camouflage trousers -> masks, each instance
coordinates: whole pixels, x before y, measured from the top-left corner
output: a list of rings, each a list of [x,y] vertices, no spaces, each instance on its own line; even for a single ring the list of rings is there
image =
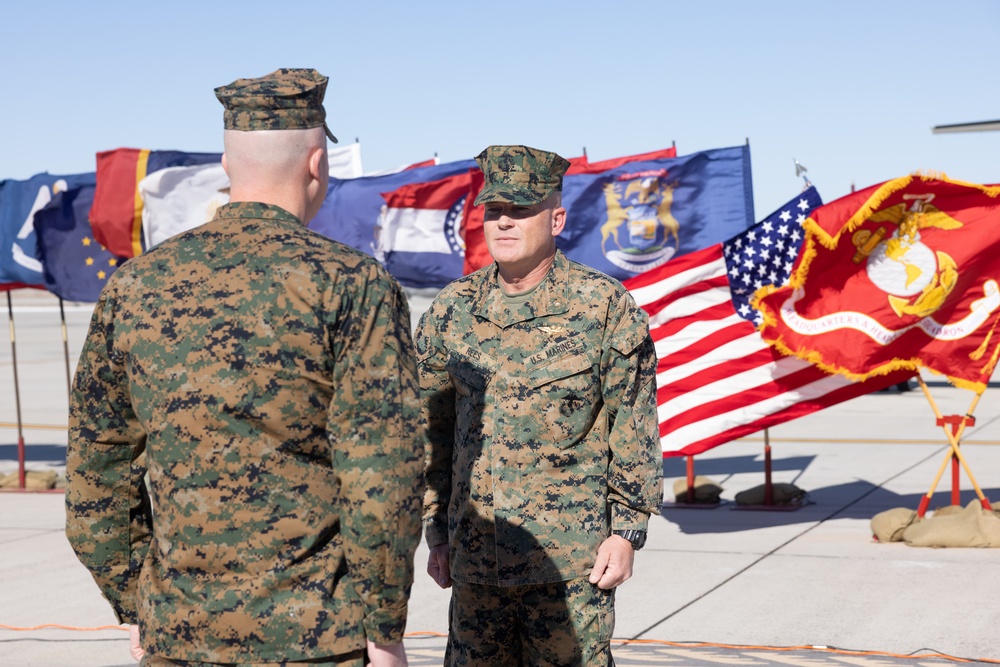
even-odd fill
[[[194,661],[172,660],[147,654],[140,663],[140,667],[300,667],[364,667],[367,663],[366,655],[367,651],[363,649],[344,654],[303,661],[296,661],[241,663],[210,663]]]
[[[589,583],[586,577],[557,583],[503,587],[453,582],[450,606],[450,627],[444,667],[488,666],[510,667],[614,667],[610,644],[614,626],[614,591],[604,591]]]

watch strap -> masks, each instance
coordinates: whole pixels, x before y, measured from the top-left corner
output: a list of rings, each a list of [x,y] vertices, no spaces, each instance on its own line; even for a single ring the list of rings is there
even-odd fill
[[[632,545],[633,550],[637,551],[643,547],[646,541],[647,533],[645,530],[631,529],[625,530],[615,530],[611,532],[625,539]]]

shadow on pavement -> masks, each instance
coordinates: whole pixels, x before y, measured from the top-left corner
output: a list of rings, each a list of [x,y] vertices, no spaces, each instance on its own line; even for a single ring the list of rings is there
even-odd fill
[[[852,482],[817,488],[803,488],[808,494],[808,504],[794,511],[743,510],[733,511],[736,506],[732,501],[725,502],[713,509],[663,507],[660,518],[676,525],[686,534],[732,533],[770,527],[812,523],[830,518],[869,520],[881,511],[901,507],[917,510],[924,493],[897,494],[866,480],[860,479]],[[938,486],[930,502],[928,513],[951,504],[950,480],[944,480]],[[978,498],[971,488],[961,488],[959,505],[964,506]],[[983,493],[992,502],[1000,501],[1000,488],[984,488]],[[774,470],[795,470],[797,466],[781,466],[781,461],[775,461]],[[739,472],[736,468],[721,468],[731,473]],[[968,480],[963,477],[962,484],[969,487]],[[812,457],[795,457],[796,461]],[[928,478],[928,491],[933,480]],[[727,459],[717,459],[723,463]],[[734,457],[740,459],[751,457]]]
[[[66,461],[66,446],[53,444],[25,444],[25,460],[29,462],[44,462],[59,465],[65,465]],[[7,460],[18,461],[18,448],[16,444],[4,444],[0,445],[0,461]]]

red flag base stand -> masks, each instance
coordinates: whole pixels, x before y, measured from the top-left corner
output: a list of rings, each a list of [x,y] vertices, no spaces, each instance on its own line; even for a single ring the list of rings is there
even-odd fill
[[[764,450],[765,472],[764,499],[763,504],[734,504],[730,509],[736,511],[767,511],[788,512],[800,510],[806,503],[799,502],[791,503],[775,503],[773,499],[772,466],[772,460],[768,429],[764,428]]]
[[[960,449],[960,440],[966,426],[975,426],[975,419],[972,414],[982,394],[977,394],[965,415],[942,416],[923,379],[917,374],[917,379],[936,416],[936,425],[941,426],[946,433],[950,446],[950,450],[941,465],[928,493],[921,499],[917,511],[918,517],[924,517],[934,492],[950,461],[952,472],[952,484],[951,505],[960,505],[960,466],[964,467],[983,508],[988,511],[992,511],[992,507],[976,480]]]
[[[662,503],[661,508],[666,509],[715,509],[722,505],[722,501],[717,500],[714,502],[682,502]],[[687,491],[685,497],[691,499],[695,498],[695,490],[694,483],[695,479],[694,468],[694,456],[686,456],[686,471]]]
[[[23,432],[17,363],[16,340],[11,293],[13,289],[28,288],[45,290],[44,285],[28,285],[20,283],[0,283],[0,291],[5,291],[8,309],[9,333],[14,383],[18,438],[17,444],[18,466],[18,488],[0,488],[0,492],[41,493],[64,493],[65,489],[57,488],[27,488],[26,453]],[[70,390],[70,368],[67,331],[63,301],[60,297],[59,301],[62,323],[62,333],[66,367],[67,389]]]
[[[0,487],[0,493],[64,493],[66,489],[60,488],[29,488],[27,485],[27,477],[28,473],[26,466],[25,446],[23,436],[18,436],[18,464],[17,479],[18,483],[17,487]]]
[[[0,494],[9,493],[33,493],[46,494],[65,493],[65,489],[60,488],[46,489],[16,488],[0,488]]]

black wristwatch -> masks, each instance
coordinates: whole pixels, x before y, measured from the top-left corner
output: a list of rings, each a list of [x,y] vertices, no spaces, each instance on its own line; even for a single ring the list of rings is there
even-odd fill
[[[628,529],[630,530],[616,530],[612,531],[612,534],[617,535],[627,540],[631,545],[634,551],[640,550],[646,542],[647,532],[644,530]]]

